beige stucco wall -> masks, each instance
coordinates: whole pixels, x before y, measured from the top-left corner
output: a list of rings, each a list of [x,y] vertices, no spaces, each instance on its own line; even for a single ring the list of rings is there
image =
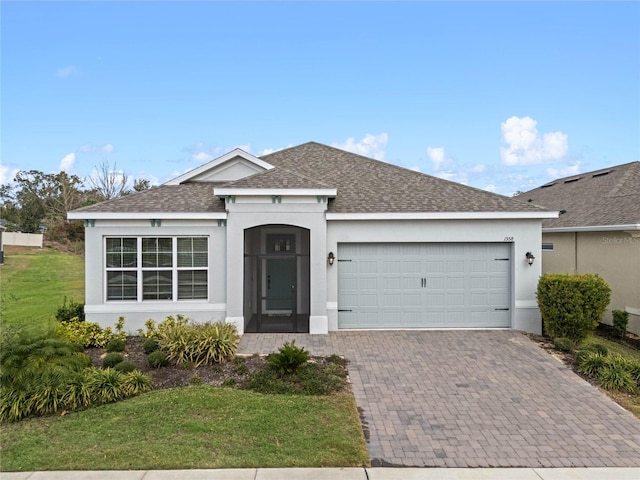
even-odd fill
[[[602,232],[542,233],[543,243],[553,243],[554,251],[542,251],[542,265],[543,273],[589,273],[598,274],[607,281],[612,290],[611,301],[604,322],[611,324],[611,310],[615,309],[640,312],[640,238],[623,231]],[[630,313],[628,330],[640,336],[640,315]]]

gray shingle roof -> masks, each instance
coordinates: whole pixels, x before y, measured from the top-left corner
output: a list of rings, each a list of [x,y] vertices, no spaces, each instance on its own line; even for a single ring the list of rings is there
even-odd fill
[[[521,194],[517,197],[528,203],[540,205],[553,210],[564,211],[557,219],[543,219],[543,228],[567,228],[578,227],[640,224],[640,162],[638,161],[563,178],[550,182],[545,185]]]
[[[147,212],[151,213],[172,212],[199,212],[203,213],[212,212],[224,212],[224,200],[213,196],[213,183],[188,183],[180,185],[163,185],[143,191],[74,210],[78,212],[109,212],[126,213]]]
[[[328,211],[336,213],[390,213],[477,212],[541,212],[545,209],[530,203],[441,179],[324,145],[312,142],[260,157],[276,168],[237,181],[225,183],[187,183],[173,186],[165,185],[146,191],[83,208],[77,212],[165,212],[169,213],[206,212],[224,212],[223,200],[213,196],[213,187],[256,188],[299,188],[316,189],[337,188],[337,198],[329,200]]]

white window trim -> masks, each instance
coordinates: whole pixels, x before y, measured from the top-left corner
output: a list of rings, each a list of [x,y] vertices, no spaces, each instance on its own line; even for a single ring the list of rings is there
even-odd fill
[[[205,303],[209,301],[210,284],[209,257],[210,248],[208,235],[108,235],[103,238],[103,282],[104,286],[103,293],[103,299],[104,303],[115,304],[122,304],[143,303],[147,304],[196,302]],[[142,240],[145,238],[171,238],[172,242],[172,266],[152,268],[143,266],[142,257]],[[207,267],[178,267],[178,238],[206,238],[207,242]],[[130,238],[136,238],[136,267],[107,267],[106,257],[107,253],[106,245],[108,239],[117,239]],[[124,300],[108,299],[108,273],[114,271],[135,271],[137,284],[137,300]],[[178,299],[178,271],[206,271],[207,275],[207,293],[206,298],[190,299]],[[144,278],[143,272],[172,271],[172,298],[156,300],[152,299],[143,299]]]

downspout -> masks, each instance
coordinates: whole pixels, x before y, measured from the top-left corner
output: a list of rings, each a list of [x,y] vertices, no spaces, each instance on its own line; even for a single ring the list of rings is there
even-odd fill
[[[574,274],[578,274],[578,244],[577,242],[578,232],[574,232]]]

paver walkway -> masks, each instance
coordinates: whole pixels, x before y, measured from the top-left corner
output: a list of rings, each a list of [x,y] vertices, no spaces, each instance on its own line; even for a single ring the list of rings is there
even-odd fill
[[[361,410],[373,466],[503,467],[640,467],[640,421],[582,379],[519,332],[508,330],[481,331],[349,331],[320,335],[288,334],[245,334],[240,343],[239,353],[271,353],[285,342],[292,339],[315,355],[341,354],[350,360],[349,371],[357,403]]]

